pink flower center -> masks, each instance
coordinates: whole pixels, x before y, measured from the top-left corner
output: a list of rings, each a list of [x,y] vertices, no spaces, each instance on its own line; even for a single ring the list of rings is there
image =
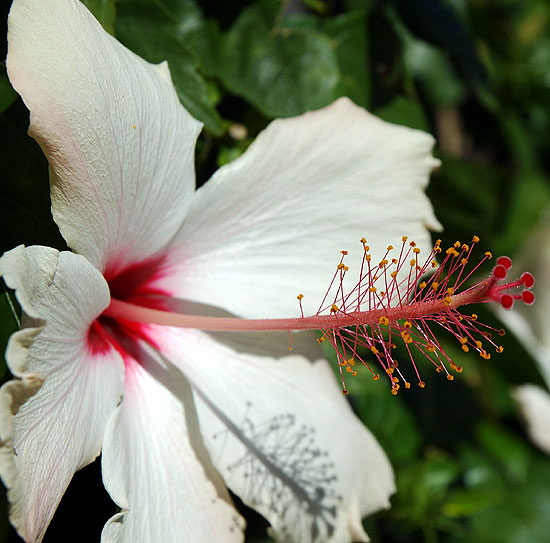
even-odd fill
[[[168,311],[163,300],[171,294],[157,287],[158,281],[164,274],[164,258],[153,258],[131,265],[116,273],[110,271],[119,267],[112,266],[106,270],[104,276],[108,283],[112,299],[131,304],[140,307],[153,308],[160,311]],[[148,333],[149,323],[121,318],[113,318],[105,312],[93,322],[90,328],[88,336],[88,347],[92,353],[103,354],[114,348],[120,353],[127,364],[133,359],[124,346],[124,339],[136,340],[143,339],[151,343],[151,334]]]

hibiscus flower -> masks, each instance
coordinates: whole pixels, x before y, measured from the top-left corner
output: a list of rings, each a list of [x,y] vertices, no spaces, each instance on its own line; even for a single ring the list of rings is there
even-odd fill
[[[104,527],[102,542],[230,542],[243,540],[243,522],[232,505],[227,487],[267,518],[278,541],[324,542],[366,541],[360,518],[388,505],[394,489],[393,470],[377,441],[352,413],[326,362],[307,333],[295,336],[293,353],[287,353],[288,338],[270,334],[225,334],[117,319],[107,312],[113,299],[148,308],[230,314],[244,319],[299,316],[296,293],[304,292],[303,310],[312,314],[325,293],[340,249],[367,235],[375,258],[406,232],[425,250],[429,247],[428,228],[439,228],[423,189],[437,161],[431,157],[432,138],[424,133],[384,123],[344,98],[316,112],[271,123],[240,158],[222,168],[195,192],[194,146],[202,125],[179,104],[166,64],[150,65],[106,33],[85,7],[75,0],[15,0],[9,18],[7,67],[11,82],[30,110],[30,131],[50,161],[52,214],[71,251],[36,246],[15,248],[0,259],[0,273],[15,292],[24,313],[22,329],[11,336],[6,357],[14,378],[0,391],[0,472],[8,491],[11,521],[26,542],[40,541],[75,471],[92,462],[100,453],[105,487],[121,510]]]

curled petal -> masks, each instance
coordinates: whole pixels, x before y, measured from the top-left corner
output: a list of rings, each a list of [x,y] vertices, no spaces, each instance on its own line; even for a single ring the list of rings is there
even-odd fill
[[[108,287],[100,273],[80,256],[43,247],[18,247],[0,258],[0,271],[9,287],[14,288],[24,312],[31,317],[33,326],[14,333],[10,339],[6,357],[11,370],[18,378],[5,384],[0,391],[0,435],[1,441],[0,474],[8,489],[11,521],[26,542],[40,541],[74,472],[91,462],[99,454],[106,422],[120,398],[122,387],[122,365],[119,354],[112,349],[95,352],[89,341],[89,326],[109,303]]]

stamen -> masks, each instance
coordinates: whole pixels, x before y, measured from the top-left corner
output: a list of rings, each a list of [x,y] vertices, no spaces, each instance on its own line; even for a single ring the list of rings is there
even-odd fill
[[[433,364],[437,372],[443,372],[448,380],[455,379],[449,370],[459,373],[463,370],[451,360],[438,340],[432,325],[436,324],[455,336],[464,352],[475,351],[482,359],[491,359],[490,349],[499,354],[504,348],[493,340],[493,335],[502,336],[505,332],[479,322],[477,314],[461,314],[457,308],[473,303],[496,302],[506,309],[511,309],[515,301],[533,304],[535,297],[531,290],[535,278],[528,272],[516,280],[504,282],[513,263],[509,257],[499,257],[489,277],[470,288],[464,288],[465,284],[486,260],[493,256],[486,252],[476,265],[470,266],[469,262],[479,239],[476,235],[470,244],[456,242],[445,251],[443,261],[438,265],[435,258],[442,252],[440,239],[436,242],[432,251],[422,263],[415,242],[406,243],[408,238],[403,237],[401,250],[397,258],[391,258],[389,253],[393,248],[389,247],[381,264],[376,269],[362,264],[359,281],[345,297],[347,315],[359,314],[361,305],[368,305],[368,313],[385,312],[376,321],[366,322],[347,327],[332,328],[324,332],[322,338],[332,343],[339,361],[352,358],[360,362],[378,379],[367,359],[374,357],[390,378],[392,393],[396,394],[402,381],[407,389],[409,384],[400,372],[395,372],[396,366],[393,353],[397,339],[406,349],[420,386],[425,387],[414,358],[419,354]],[[326,307],[330,307],[331,297],[328,290],[325,296]],[[378,291],[375,284],[384,284],[385,295]],[[341,285],[337,285],[338,296],[341,297]]]
[[[318,342],[328,341],[335,350],[344,393],[347,393],[344,375],[356,376],[358,364],[363,364],[377,381],[381,374],[370,366],[373,358],[390,380],[392,393],[396,394],[401,387],[410,388],[411,384],[399,367],[393,353],[399,343],[403,345],[411,362],[418,386],[425,387],[415,360],[418,355],[432,364],[437,372],[444,374],[449,381],[454,379],[452,372],[460,373],[463,369],[453,362],[442,346],[435,332],[439,326],[455,337],[464,352],[474,351],[485,360],[491,359],[491,352],[500,353],[504,350],[493,338],[504,335],[504,331],[482,323],[476,313],[464,314],[457,310],[463,306],[476,303],[495,302],[510,310],[515,302],[534,303],[535,297],[531,290],[535,281],[533,275],[526,272],[517,279],[505,282],[513,263],[509,257],[498,257],[489,277],[468,288],[464,285],[492,255],[486,251],[475,265],[469,265],[479,239],[476,235],[469,244],[456,242],[444,252],[438,239],[425,259],[414,242],[403,236],[397,255],[393,246],[388,246],[381,260],[375,265],[365,238],[361,239],[363,248],[358,281],[348,292],[343,286],[350,267],[344,262],[348,252],[343,250],[332,279],[316,314],[305,317],[302,305],[303,294],[297,295],[300,317],[281,319],[240,319],[178,314],[113,299],[101,317],[114,319],[123,325],[125,321],[216,331],[234,331],[321,330]],[[439,265],[436,260],[441,254],[443,258]]]

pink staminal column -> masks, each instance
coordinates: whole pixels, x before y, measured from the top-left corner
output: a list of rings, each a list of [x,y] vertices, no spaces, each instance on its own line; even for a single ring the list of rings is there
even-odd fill
[[[340,260],[322,302],[314,315],[305,316],[302,307],[302,294],[298,295],[301,316],[296,318],[272,319],[253,319],[223,318],[181,314],[136,304],[114,298],[102,317],[121,322],[149,323],[214,331],[275,331],[320,330],[319,342],[329,341],[336,352],[344,393],[347,393],[344,375],[356,375],[358,362],[366,367],[377,381],[381,374],[370,365],[373,357],[391,381],[391,393],[396,394],[402,386],[409,389],[411,385],[393,356],[398,342],[403,344],[411,361],[418,387],[425,387],[416,363],[416,358],[425,359],[450,380],[454,379],[453,372],[461,372],[462,368],[453,362],[439,341],[436,331],[443,328],[456,338],[464,352],[475,351],[484,359],[489,359],[491,350],[499,354],[504,348],[495,341],[505,333],[479,321],[477,314],[460,312],[459,308],[473,304],[494,302],[510,310],[516,301],[532,304],[535,298],[531,290],[535,278],[529,273],[524,273],[517,279],[506,281],[513,262],[509,257],[499,257],[489,276],[468,287],[481,265],[493,257],[488,251],[473,265],[469,265],[479,239],[476,235],[470,244],[457,242],[443,252],[439,239],[426,259],[422,258],[416,244],[404,236],[397,252],[391,244],[380,261],[374,262],[366,241],[362,239],[363,252],[358,279],[350,290],[344,286],[350,268],[343,262],[348,252],[342,251]]]

